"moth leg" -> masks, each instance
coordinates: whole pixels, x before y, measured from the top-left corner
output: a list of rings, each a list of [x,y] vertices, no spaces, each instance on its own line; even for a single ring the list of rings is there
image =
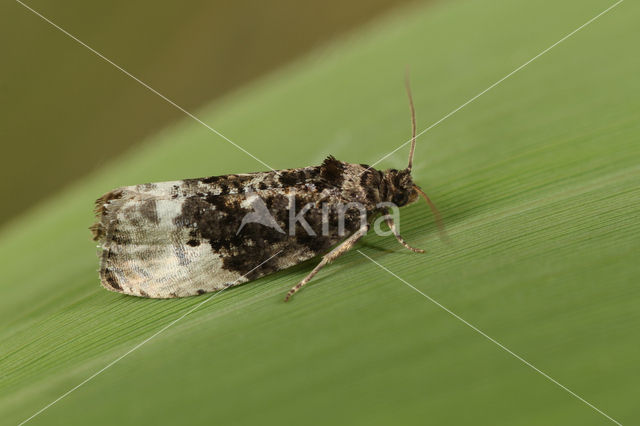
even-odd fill
[[[385,219],[387,224],[400,244],[406,248],[416,253],[425,253],[425,250],[421,249],[415,248],[409,245],[399,233],[391,216],[387,215]]]
[[[324,255],[321,261],[308,275],[292,288],[290,289],[285,298],[285,302],[287,301],[306,284],[317,274],[320,269],[340,256],[352,248],[358,240],[368,233],[369,225],[365,225],[346,239],[330,252]]]

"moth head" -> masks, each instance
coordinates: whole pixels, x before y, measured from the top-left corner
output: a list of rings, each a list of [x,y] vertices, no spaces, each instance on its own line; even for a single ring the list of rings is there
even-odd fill
[[[385,199],[398,207],[401,207],[416,202],[420,196],[425,200],[434,216],[442,238],[446,239],[443,225],[440,213],[435,205],[421,188],[413,182],[410,169],[409,168],[402,170],[389,169],[383,172],[383,186],[386,186],[386,191],[380,191],[387,194]]]
[[[401,207],[416,201],[419,195],[415,188],[417,187],[413,182],[411,175],[410,170],[406,169],[402,170],[390,169],[383,172],[387,190],[386,192],[387,196],[385,201],[391,202],[397,206]]]

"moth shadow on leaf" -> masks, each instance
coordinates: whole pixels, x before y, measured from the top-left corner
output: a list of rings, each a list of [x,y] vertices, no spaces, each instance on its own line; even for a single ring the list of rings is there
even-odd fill
[[[379,252],[388,253],[392,253],[403,252],[406,250],[398,250],[388,247],[382,246],[382,245],[378,243],[374,243],[371,241],[361,241],[358,246],[354,247],[357,249],[359,247],[364,247],[372,249]],[[412,253],[408,253],[406,254],[410,254]]]
[[[323,273],[307,285],[314,287],[318,284],[326,283],[342,275],[345,269],[352,267],[354,262],[359,263],[366,260],[356,253],[350,253],[349,255],[341,259],[331,263],[329,268],[323,270]],[[300,276],[304,276],[309,273],[322,257],[324,255],[319,255],[315,257],[285,270],[279,271],[275,277],[276,281],[280,281],[293,280],[289,282],[292,286],[300,281]]]

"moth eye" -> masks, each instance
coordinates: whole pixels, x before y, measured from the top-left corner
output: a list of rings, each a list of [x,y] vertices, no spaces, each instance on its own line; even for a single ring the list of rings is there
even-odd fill
[[[407,203],[408,199],[408,195],[405,193],[399,193],[394,196],[392,202],[393,200],[393,203],[399,206],[401,206]]]

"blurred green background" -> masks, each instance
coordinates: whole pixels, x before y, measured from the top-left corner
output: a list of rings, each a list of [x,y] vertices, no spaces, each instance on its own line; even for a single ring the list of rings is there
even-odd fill
[[[405,239],[429,252],[420,256],[404,250],[394,239],[368,235],[357,248],[543,371],[618,422],[633,425],[638,419],[640,300],[638,256],[640,249],[640,58],[635,53],[640,5],[627,0],[418,139],[413,176],[442,210],[452,244],[441,243],[426,206],[418,204],[402,209],[401,226]],[[602,425],[615,423],[553,383],[353,250],[324,270],[289,305],[281,302],[287,290],[310,271],[317,259],[217,295],[184,318],[31,420],[29,424],[320,424]],[[551,2],[453,0],[411,4],[393,9],[270,72],[234,87],[194,113],[274,168],[317,165],[327,153],[349,162],[374,162],[409,138],[410,126],[403,80],[405,65],[410,65],[419,130],[432,124],[614,3],[601,0]],[[146,300],[107,292],[98,285],[96,249],[88,231],[93,200],[103,192],[122,185],[265,169],[260,164],[187,117],[181,117],[152,95],[43,24],[37,29],[59,44],[47,51],[55,68],[61,51],[72,52],[122,88],[125,97],[136,91],[158,110],[156,122],[172,123],[155,132],[153,124],[131,141],[140,142],[10,221],[0,232],[0,420],[17,425],[202,302],[202,297],[174,300]],[[88,35],[100,27],[102,13],[92,4],[83,20]],[[13,77],[23,88],[49,74],[36,70]],[[380,164],[380,168],[405,166],[407,151],[403,149]],[[133,48],[125,58],[115,45],[111,57],[123,65],[140,60]],[[148,43],[168,46],[179,42],[171,36],[149,35]],[[43,11],[64,24],[64,11],[43,3]],[[50,120],[60,107],[31,115],[33,122]],[[142,31],[148,20],[137,18],[131,25]],[[151,113],[133,108],[128,120]],[[121,126],[112,115],[100,127]],[[189,88],[166,94],[179,101]],[[142,70],[156,71],[157,66],[141,61]],[[103,114],[127,105],[113,103]],[[201,53],[183,53],[190,62]],[[20,16],[36,27],[36,17]]]
[[[61,4],[36,0],[24,2],[187,110],[191,111],[280,66],[310,49],[317,48],[392,8],[410,2],[406,0],[373,0],[306,2],[289,0],[251,1],[212,1],[190,0],[177,2],[115,1],[96,3],[73,0]],[[12,201],[1,204],[0,224],[71,182],[104,165],[107,161],[169,123],[184,119],[184,114],[57,30],[14,0],[0,3],[0,47],[3,57],[0,73],[0,135],[4,152],[0,159],[0,193]]]

